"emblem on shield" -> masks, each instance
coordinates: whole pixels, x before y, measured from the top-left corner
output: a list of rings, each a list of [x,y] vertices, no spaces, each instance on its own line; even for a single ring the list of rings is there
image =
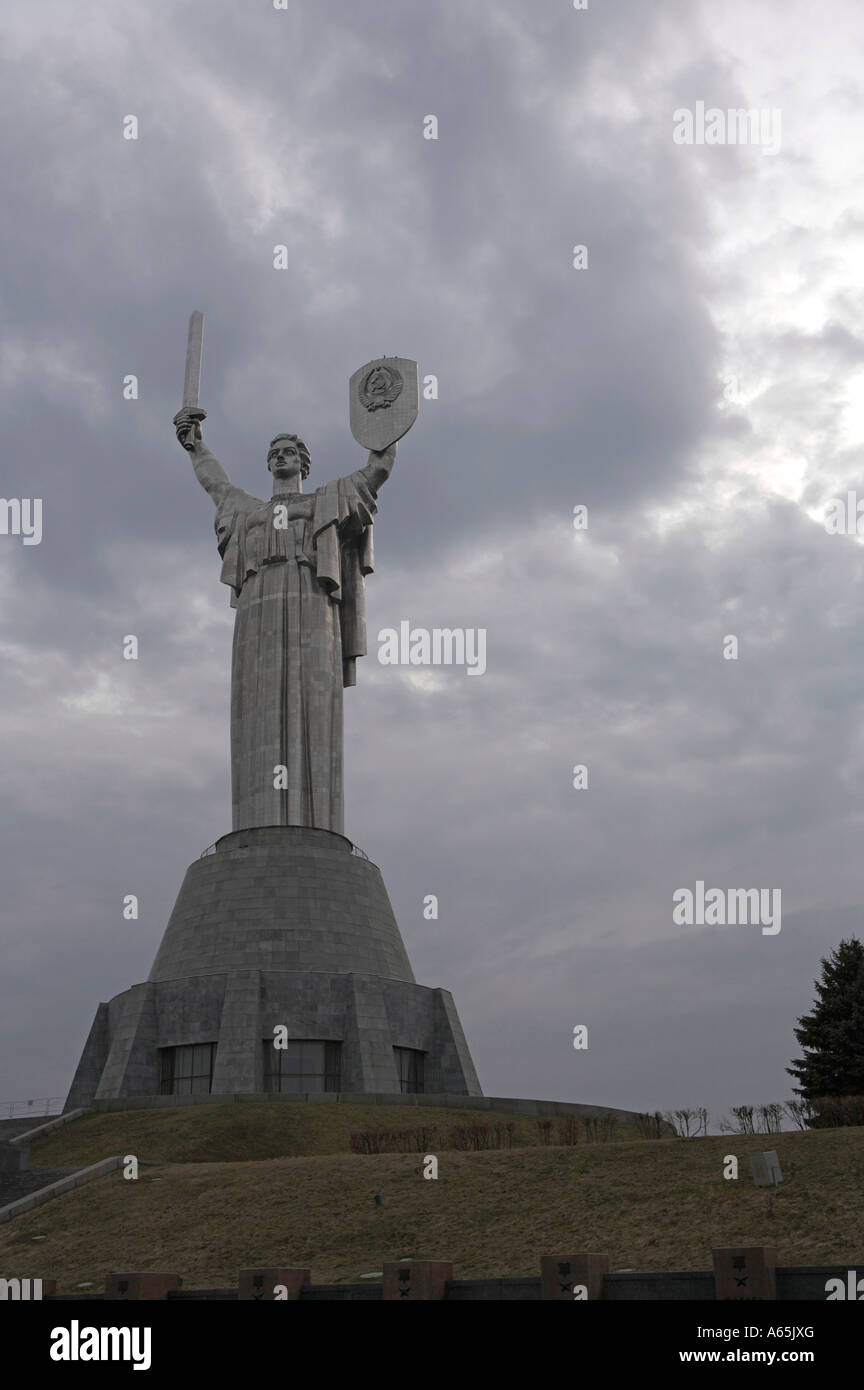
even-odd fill
[[[360,384],[359,396],[361,404],[369,411],[389,408],[401,393],[403,386],[403,378],[396,368],[380,363],[373,367]]]
[[[413,359],[383,358],[366,364],[353,374],[349,383],[349,405],[351,430],[357,442],[367,449],[379,451],[401,438],[413,425],[418,413],[418,365]]]

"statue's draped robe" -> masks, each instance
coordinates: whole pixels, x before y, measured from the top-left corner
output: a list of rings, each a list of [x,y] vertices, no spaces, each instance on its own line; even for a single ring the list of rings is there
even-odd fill
[[[365,654],[365,575],[372,571],[372,520],[377,508],[367,469],[363,469],[324,485],[312,494],[275,495],[266,502],[230,485],[218,505],[215,524],[222,563],[221,581],[230,586],[236,612],[232,660],[231,735],[233,830],[270,825],[305,825],[343,833],[343,686],[355,684],[355,659]],[[284,530],[275,524],[280,505],[288,508]]]

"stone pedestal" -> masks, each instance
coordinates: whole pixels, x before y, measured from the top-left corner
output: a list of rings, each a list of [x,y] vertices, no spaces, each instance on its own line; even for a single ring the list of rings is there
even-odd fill
[[[574,1286],[584,1290],[583,1298],[593,1302],[603,1298],[605,1278],[609,1271],[609,1255],[590,1252],[581,1252],[573,1254],[555,1255],[541,1257],[541,1280],[542,1296],[543,1300],[574,1301]]]
[[[239,1271],[238,1301],[296,1301],[300,1299],[303,1288],[309,1284],[311,1270],[302,1268],[278,1268],[248,1269]]]
[[[151,1272],[134,1272],[132,1273],[111,1273],[106,1276],[104,1297],[106,1301],[165,1301],[169,1291],[178,1291],[182,1281],[177,1273]]]
[[[383,1282],[382,1297],[384,1301],[439,1301],[445,1299],[447,1282],[453,1278],[453,1266],[451,1262],[415,1260],[406,1260],[397,1262],[385,1262],[383,1272]]]
[[[745,1247],[723,1247],[712,1250],[715,1284],[715,1297],[717,1301],[733,1301],[776,1300],[777,1247],[759,1246]]]
[[[265,1091],[266,1041],[272,1046],[275,1028],[285,1027],[288,1039],[339,1043],[339,1091],[399,1093],[396,1047],[423,1054],[424,1092],[482,1095],[450,993],[416,984],[380,871],[344,837],[325,830],[294,826],[256,828],[229,833],[188,869],[148,980],[99,1006],[66,1103],[67,1110],[99,1100],[160,1095],[166,1049],[216,1043],[210,1089],[213,1095]]]

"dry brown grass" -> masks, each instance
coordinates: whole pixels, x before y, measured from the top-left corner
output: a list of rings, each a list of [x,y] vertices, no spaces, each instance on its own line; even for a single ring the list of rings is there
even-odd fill
[[[306,1156],[230,1163],[187,1164],[143,1171],[137,1183],[111,1175],[0,1227],[0,1271],[8,1277],[56,1277],[61,1292],[89,1279],[99,1288],[110,1270],[161,1269],[179,1271],[187,1287],[231,1287],[241,1266],[308,1265],[315,1282],[355,1281],[360,1274],[381,1269],[383,1260],[410,1256],[452,1259],[457,1277],[536,1275],[541,1254],[590,1249],[609,1252],[612,1266],[661,1271],[711,1268],[711,1246],[741,1243],[775,1243],[781,1264],[857,1263],[864,1243],[864,1128],[764,1136],[728,1137],[440,1154],[438,1181],[423,1180],[421,1157],[406,1154]],[[786,1182],[774,1191],[754,1188],[746,1157],[769,1146],[778,1150]],[[739,1180],[722,1179],[723,1157],[732,1152],[740,1158]],[[296,1114],[317,1122],[315,1108],[302,1106]],[[376,1191],[385,1198],[382,1208],[373,1204]]]

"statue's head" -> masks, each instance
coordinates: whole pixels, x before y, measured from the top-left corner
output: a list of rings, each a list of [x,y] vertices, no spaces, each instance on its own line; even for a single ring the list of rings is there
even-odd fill
[[[294,434],[282,433],[276,435],[271,441],[268,449],[267,466],[275,478],[286,480],[300,472],[304,480],[309,476],[311,461],[309,450],[300,437]]]

